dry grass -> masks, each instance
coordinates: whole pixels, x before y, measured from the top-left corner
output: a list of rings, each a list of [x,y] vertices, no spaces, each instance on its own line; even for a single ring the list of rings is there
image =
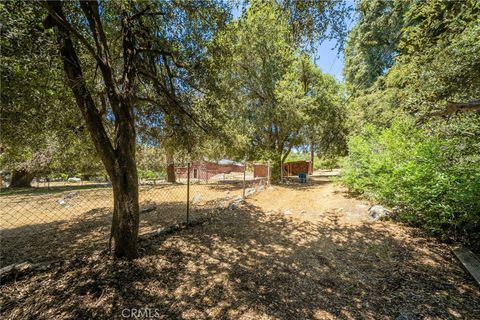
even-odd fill
[[[113,204],[112,200],[111,189],[102,187],[93,189],[69,189],[60,191],[53,189],[48,192],[38,192],[44,190],[30,190],[26,193],[7,195],[1,196],[0,216],[1,229],[0,266],[26,261],[41,262],[89,252],[96,248],[104,248],[108,242]],[[186,185],[181,184],[171,185],[162,185],[141,187],[140,194],[141,208],[156,207],[156,211],[141,214],[140,221],[140,234],[186,220],[186,206],[187,192]],[[212,202],[224,204],[230,199],[242,193],[242,185],[236,181],[231,183],[201,184],[192,184],[190,188],[190,199],[198,199],[191,206],[192,216],[200,209],[210,208]],[[66,200],[67,204],[63,206],[58,203],[58,199],[71,192],[78,192],[75,197]]]
[[[4,192],[0,197],[0,230],[11,230],[17,228],[72,220],[83,219],[91,212],[103,208],[113,208],[112,193],[111,188],[100,185],[71,185],[67,186],[54,186],[50,189],[44,188],[34,188],[17,191],[12,193]],[[160,205],[164,203],[173,204],[186,207],[187,189],[186,184],[158,184],[160,185],[141,186],[139,194],[141,203],[156,203]],[[190,200],[196,195],[201,195],[201,200],[198,204],[225,197],[225,192],[229,191],[231,196],[241,194],[241,181],[233,181],[229,183],[218,182],[207,184],[192,184],[190,191]],[[59,200],[72,193],[76,194],[71,198],[65,199],[65,203],[60,205]]]
[[[141,241],[141,257],[133,262],[115,262],[101,254],[76,255],[54,269],[33,275],[1,287],[2,316],[6,319],[30,318],[35,319],[101,319],[120,318],[124,308],[149,308],[157,311],[160,319],[389,319],[403,315],[415,319],[480,319],[480,292],[454,259],[447,246],[421,235],[415,230],[389,222],[368,222],[364,217],[365,203],[349,197],[339,188],[324,180],[308,186],[292,185],[267,191],[257,195],[236,210],[217,210],[197,208],[195,215],[209,215],[212,219],[208,223],[167,236]],[[143,224],[157,214],[168,219],[168,210],[149,213],[142,216]],[[100,243],[91,244],[89,239],[82,244],[97,250],[101,249]],[[282,214],[287,208],[291,214]],[[87,235],[78,238],[79,243]]]

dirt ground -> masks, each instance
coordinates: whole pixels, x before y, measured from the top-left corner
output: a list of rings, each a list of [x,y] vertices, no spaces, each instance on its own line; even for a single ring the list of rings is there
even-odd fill
[[[350,224],[358,225],[368,221],[368,208],[372,205],[368,202],[358,200],[348,195],[345,189],[331,182],[328,177],[318,176],[313,176],[308,184],[304,185],[296,183],[294,179],[291,184],[275,187],[275,192],[263,192],[250,199],[249,203],[260,208],[268,214],[280,214],[304,221],[319,222],[328,222],[339,223],[343,225]]]
[[[209,216],[210,220],[201,225],[185,229],[173,234],[140,241],[141,256],[133,262],[115,262],[101,252],[100,242],[89,245],[91,252],[77,253],[53,268],[2,285],[0,289],[1,317],[5,319],[119,319],[135,310],[141,309],[158,319],[480,319],[480,290],[459,265],[446,245],[423,235],[418,231],[389,221],[371,222],[366,217],[369,203],[353,198],[326,177],[317,177],[305,185],[293,183],[254,194],[244,204],[233,210],[199,206],[194,214]],[[159,213],[158,209],[140,217],[144,222]],[[83,234],[75,245],[81,246]]]
[[[58,223],[77,220],[89,215],[92,210],[113,208],[112,193],[111,188],[104,185],[85,184],[79,185],[56,186],[52,184],[50,189],[45,187],[26,189],[11,193],[7,191],[0,194],[0,230],[7,231],[11,234],[16,228],[29,227],[37,227],[49,223]],[[173,184],[144,185],[140,187],[139,196],[141,204],[155,203],[159,204],[174,204],[179,207],[183,206],[185,211],[187,195],[187,186],[183,183]],[[196,195],[199,200],[195,204],[202,204],[215,199],[219,199],[225,196],[227,191],[231,195],[237,195],[241,194],[242,185],[240,180],[234,181],[219,181],[206,184],[200,184],[193,182],[190,187],[190,197],[191,201]],[[249,181],[248,183],[258,183],[258,181]]]
[[[91,252],[96,249],[107,246],[113,207],[111,189],[103,187],[93,188],[87,188],[39,190],[28,190],[24,193],[0,196],[0,241],[0,267],[22,262],[43,262]],[[145,233],[186,220],[187,203],[187,187],[184,184],[145,186],[140,187],[140,209],[156,208],[156,210],[140,214],[140,234]],[[242,184],[238,181],[204,184],[191,184],[190,189],[190,207],[192,216],[207,214],[217,206],[224,207],[233,197],[242,195]],[[76,196],[65,200],[66,205],[60,205],[58,200],[73,192]],[[260,181],[250,181],[248,185],[256,186]]]

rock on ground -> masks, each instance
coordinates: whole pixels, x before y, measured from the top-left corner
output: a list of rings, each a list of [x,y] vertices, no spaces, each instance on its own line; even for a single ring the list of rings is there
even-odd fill
[[[381,219],[389,217],[391,213],[390,211],[382,206],[378,205],[375,205],[371,207],[368,212],[370,220],[375,221],[381,220]]]
[[[202,195],[200,194],[195,194],[192,199],[191,203],[194,204],[196,204],[200,202],[202,198]]]
[[[243,198],[241,195],[237,195],[239,196],[236,196],[233,200],[234,203],[238,203],[243,202],[244,199]]]

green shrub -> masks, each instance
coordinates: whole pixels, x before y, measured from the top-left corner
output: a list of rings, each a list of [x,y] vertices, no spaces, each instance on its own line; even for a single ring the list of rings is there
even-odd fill
[[[335,169],[340,167],[342,161],[342,157],[337,156],[339,157],[332,157],[317,159],[317,160],[314,164],[314,168],[315,170],[322,169]]]
[[[348,144],[349,154],[345,160],[342,180],[351,190],[365,194],[380,201],[390,207],[396,206],[400,208],[399,218],[403,220],[422,227],[434,234],[447,238],[462,240],[478,249],[480,224],[480,157],[473,145],[469,145],[467,140],[460,138],[445,138],[414,127],[411,123],[397,122],[387,129],[379,130],[372,126],[367,126],[360,135],[351,137]]]
[[[162,173],[151,170],[143,170],[139,169],[138,171],[138,175],[140,179],[151,180],[164,178],[164,176]]]
[[[340,167],[340,163],[342,158],[339,156],[332,156],[319,158],[316,154],[315,156],[314,161],[314,170],[325,169],[332,169]],[[310,152],[291,152],[288,156],[285,162],[298,161],[307,160],[305,161],[310,161]]]

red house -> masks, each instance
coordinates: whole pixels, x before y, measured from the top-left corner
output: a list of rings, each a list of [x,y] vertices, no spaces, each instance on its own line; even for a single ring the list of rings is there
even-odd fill
[[[207,180],[216,175],[224,173],[228,174],[232,172],[244,172],[244,166],[240,164],[233,161],[227,160],[221,160],[217,162],[205,161],[199,161],[193,162],[190,166],[190,178],[195,179],[203,180]],[[176,167],[176,173],[177,177],[182,178],[187,178],[187,167]]]

